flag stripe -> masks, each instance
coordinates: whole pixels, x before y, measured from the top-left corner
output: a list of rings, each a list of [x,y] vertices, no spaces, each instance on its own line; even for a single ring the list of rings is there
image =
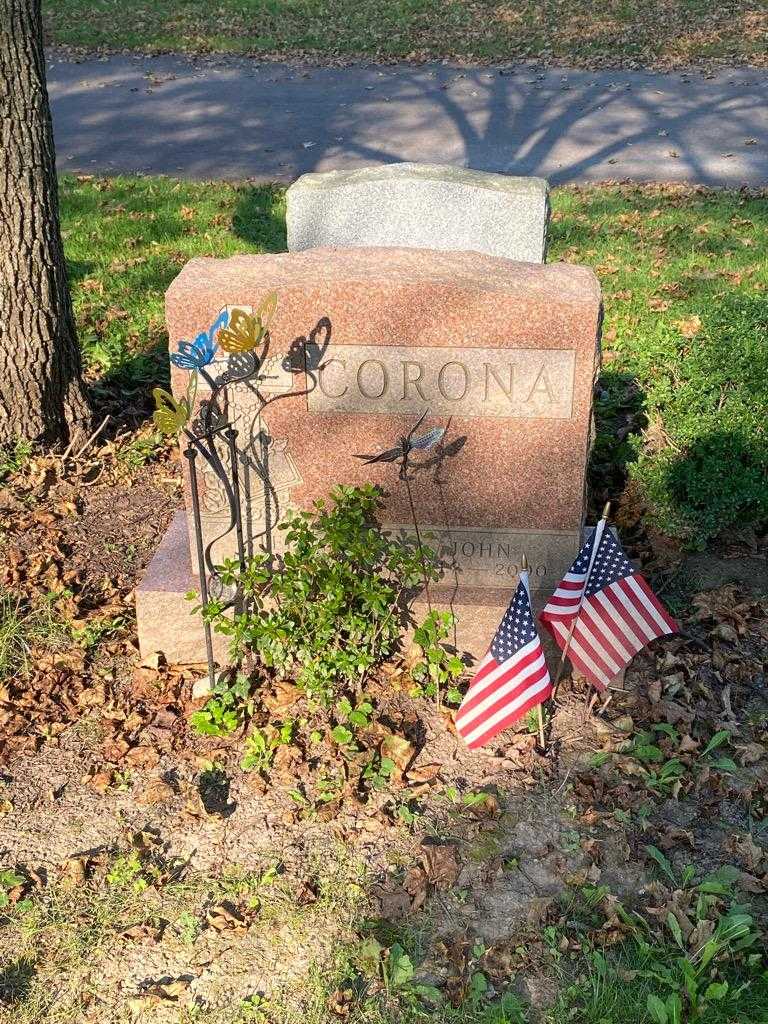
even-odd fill
[[[650,639],[657,637],[660,633],[666,631],[666,626],[662,624],[661,631],[657,622],[655,611],[645,605],[645,595],[641,588],[635,587],[634,577],[621,581],[622,590],[627,597],[638,614],[642,616],[646,624],[646,628]],[[639,599],[641,594],[643,599]]]
[[[586,621],[600,637],[603,644],[611,654],[614,660],[619,660],[622,665],[630,660],[634,653],[634,649],[629,649],[621,632],[613,628],[611,620],[606,618],[601,604],[594,598],[598,595],[593,595],[583,606],[582,615]]]
[[[571,609],[577,608],[580,600],[580,594],[566,597],[554,595],[548,603],[547,608],[552,610]]]
[[[510,703],[505,705],[493,718],[488,720],[464,738],[469,746],[473,748],[482,744],[516,721],[532,707],[546,699],[552,688],[548,673],[526,689]]]
[[[609,678],[603,670],[596,665],[578,641],[572,641],[570,646],[568,655],[572,662],[579,672],[588,678],[596,685],[603,689]]]
[[[584,603],[579,618],[579,622],[596,653],[600,655],[603,662],[616,673],[630,656],[623,648],[616,636],[615,632],[605,629],[597,613],[593,609],[591,598]]]
[[[618,599],[622,606],[635,622],[646,643],[655,638],[656,634],[651,627],[647,618],[631,597],[631,592],[628,592],[623,585],[623,580],[607,589]]]
[[[608,591],[599,591],[594,596],[603,610],[606,617],[613,623],[617,630],[622,632],[626,641],[635,653],[642,648],[645,642],[638,634],[637,627],[633,628],[633,624],[629,619],[620,602],[612,600]]]
[[[602,519],[544,608],[539,620],[551,631],[558,646],[568,653],[575,668],[584,673],[596,686],[603,687],[626,666],[640,649],[652,640],[679,628],[653,593],[642,575],[636,573],[623,550]]]
[[[672,618],[651,589],[645,577],[641,574],[637,574],[636,579],[637,583],[652,603],[663,620],[668,632],[680,632],[680,626],[676,620]]]
[[[518,700],[522,695],[526,695],[543,680],[548,681],[548,673],[545,665],[543,665],[519,686],[514,683],[508,684],[504,693],[471,723],[463,728],[463,734],[468,737],[485,731],[489,724],[493,726],[501,713],[505,715],[511,710],[516,710]]]
[[[676,625],[664,611],[655,596],[650,590],[646,581],[642,575],[638,574],[628,581],[632,586],[643,604],[653,616],[656,621],[664,633],[670,632],[670,625],[674,628]]]
[[[578,640],[572,640],[568,647],[568,654],[573,664],[581,674],[594,682],[602,689],[611,677],[600,667],[594,661]],[[564,649],[570,635],[570,628],[565,626],[561,622],[553,623],[553,634],[561,649]]]
[[[537,703],[547,699],[551,690],[551,682],[532,611],[527,571],[522,571],[518,586],[483,660],[455,717],[456,730],[472,750],[490,740]]]
[[[489,650],[479,664],[478,668],[473,680],[473,686],[486,677],[496,667],[496,662],[492,654]]]
[[[579,619],[574,629],[571,648],[576,650],[585,662],[592,665],[600,678],[608,679],[617,674],[618,669],[604,659],[596,648],[591,639],[585,632]]]
[[[511,695],[522,686],[529,686],[529,681],[538,677],[542,671],[546,672],[546,665],[543,653],[539,646],[539,652],[532,662],[524,668],[521,673],[513,672],[496,687],[473,705],[465,709],[464,703],[456,717],[456,725],[463,730],[467,728],[478,719],[482,721],[496,708],[498,701],[506,695]]]
[[[613,588],[609,588],[601,592],[609,603],[613,608],[616,616],[631,633],[635,638],[638,645],[638,649],[643,646],[648,642],[648,637],[644,629],[639,626],[634,618],[625,607],[618,592],[614,592]]]
[[[463,719],[464,715],[481,701],[487,693],[497,685],[499,679],[507,673],[524,670],[530,662],[535,660],[540,650],[540,643],[537,639],[532,641],[511,658],[499,665],[492,657],[493,669],[487,673],[478,685],[477,676],[472,681],[462,704],[456,716],[457,723]]]

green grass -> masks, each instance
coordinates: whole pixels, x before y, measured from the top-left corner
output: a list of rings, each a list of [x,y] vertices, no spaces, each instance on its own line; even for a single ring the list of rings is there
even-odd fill
[[[563,985],[555,1007],[545,1018],[546,1024],[654,1024],[647,1007],[648,995],[666,996],[667,990],[653,978],[658,968],[657,956],[630,941],[603,954],[586,950],[569,965],[573,980]],[[727,971],[731,994],[719,1002],[708,1002],[696,1018],[684,1017],[684,1021],[695,1019],[696,1024],[765,1024],[768,1019],[768,975],[759,968]]]
[[[66,626],[55,618],[51,605],[30,608],[20,598],[0,590],[0,682],[12,676],[23,676],[29,669],[31,652],[35,646],[53,648],[64,644],[70,636]]]
[[[768,267],[760,255],[768,243],[768,199],[729,192],[711,192],[686,188],[652,186],[567,189],[556,193],[552,257],[592,265],[600,277],[605,295],[604,363],[596,409],[599,432],[593,460],[593,485],[601,501],[615,497],[627,470],[644,505],[663,528],[697,547],[730,526],[765,522],[768,517],[768,300]]]
[[[284,203],[282,190],[240,188],[219,183],[184,183],[162,178],[117,178],[107,181],[82,176],[64,178],[61,185],[62,226],[77,319],[86,360],[92,370],[124,385],[143,385],[165,376],[167,337],[164,324],[164,291],[186,262],[194,256],[227,256],[242,252],[280,251],[285,248]]]
[[[768,248],[768,200],[765,196],[673,186],[563,187],[554,191],[550,257],[593,266],[601,280],[605,295],[604,365],[597,402],[598,434],[592,465],[592,486],[596,502],[618,498],[629,476],[632,483],[624,501],[627,510],[644,503],[663,529],[697,545],[729,526],[768,519],[768,440],[768,390],[767,263],[761,256]],[[283,193],[280,189],[147,178],[90,179],[66,177],[62,183],[63,228],[82,343],[91,373],[145,398],[154,384],[168,381],[162,293],[187,260],[196,255],[227,256],[237,252],[281,251],[285,246]]]
[[[716,59],[734,63],[767,64],[765,37],[768,18],[764,0],[729,0],[714,5],[703,0],[649,0],[645,4],[614,0],[389,0],[224,0],[209,5],[200,0],[45,0],[44,11],[49,42],[87,48],[204,52],[219,51],[286,57],[325,58],[343,56],[390,60],[452,57],[500,61],[535,57],[582,67],[648,64],[683,65]]]
[[[226,1024],[249,1020],[277,1024],[273,1017],[248,1014],[259,1006],[284,1011],[279,1024],[317,1024],[334,1019],[328,1012],[329,985],[345,967],[350,925],[365,897],[357,882],[361,872],[342,849],[323,858],[308,853],[304,861],[305,878],[313,885],[315,899],[296,900],[295,892],[267,862],[262,872],[228,868],[210,875],[188,871],[182,862],[166,861],[160,851],[141,843],[135,848],[82,860],[86,876],[68,873],[39,890],[32,886],[11,903],[7,894],[23,875],[4,885],[8,873],[0,873],[0,1024],[78,1024],[90,1019],[93,1006],[99,1006],[99,1020],[156,1019]],[[210,942],[222,956],[234,945],[239,949],[238,969],[230,987],[224,977],[216,982],[230,1001],[221,1011],[196,1007],[184,983],[173,993],[173,980],[205,973],[193,966],[199,947]],[[160,944],[173,962],[187,965],[172,978],[163,973],[147,978],[140,960],[142,946]],[[242,1000],[231,998],[249,974],[262,980],[267,959],[280,963],[267,982],[271,998],[257,999],[249,991]],[[139,991],[164,978],[172,990],[145,997]],[[222,914],[233,913],[248,926],[232,929]],[[121,971],[122,962],[135,960],[138,947],[139,961],[134,970]],[[225,1002],[218,993],[213,1005]]]
[[[493,970],[496,953],[476,941],[455,1007],[419,976],[419,964],[436,937],[427,931],[416,941],[409,926],[367,922],[366,874],[339,850],[324,857],[308,855],[305,868],[317,899],[296,902],[294,885],[265,861],[265,871],[228,871],[215,877],[192,873],[139,847],[97,859],[93,877],[70,884],[63,880],[25,893],[14,903],[6,895],[23,877],[0,872],[0,1022],[18,1024],[80,1024],[90,1019],[95,1004],[103,1020],[159,1019],[186,1024],[331,1024],[341,1018],[352,1024],[581,1024],[651,1024],[647,997],[679,990],[679,977],[663,980],[682,954],[659,921],[634,916],[640,933],[602,951],[593,948],[586,934],[601,935],[598,903],[574,906],[559,925],[518,937],[514,954],[521,967],[500,970],[489,989],[485,953]],[[715,979],[730,984],[724,998],[702,999],[697,1024],[765,1024],[768,980],[760,950],[761,937],[756,933],[746,950],[724,951],[701,976],[700,993]],[[554,982],[558,993],[555,1006],[536,1017],[514,993],[514,982],[525,977],[536,961],[536,971]],[[157,946],[177,973],[154,977],[120,970],[123,962],[143,968],[141,953]],[[230,958],[231,985],[194,966],[200,948]],[[214,932],[222,906],[250,922],[247,930]],[[175,979],[200,977],[195,1002],[183,983],[174,988]],[[260,992],[244,992],[243,983],[250,975],[266,979]],[[142,997],[138,990],[159,983],[159,995]],[[457,965],[441,958],[450,975]],[[205,995],[213,982],[213,1006]],[[650,943],[640,936],[654,932]]]

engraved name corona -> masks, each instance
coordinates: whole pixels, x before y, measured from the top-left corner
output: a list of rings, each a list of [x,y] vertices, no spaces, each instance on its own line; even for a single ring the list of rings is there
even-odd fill
[[[571,417],[575,353],[570,350],[429,347],[348,346],[334,346],[327,353],[315,387],[308,396],[308,410],[315,412],[415,413],[429,407],[433,414],[453,414],[465,416],[528,417],[566,419]]]

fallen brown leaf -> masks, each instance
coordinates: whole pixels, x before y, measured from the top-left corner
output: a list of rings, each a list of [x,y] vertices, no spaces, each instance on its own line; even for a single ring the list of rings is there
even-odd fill
[[[428,880],[436,889],[445,890],[450,889],[454,884],[459,874],[460,864],[456,847],[450,844],[441,844],[426,842],[422,845],[422,861]]]

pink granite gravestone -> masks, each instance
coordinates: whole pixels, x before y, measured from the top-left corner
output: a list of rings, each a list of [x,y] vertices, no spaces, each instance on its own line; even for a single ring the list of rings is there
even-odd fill
[[[258,413],[258,400],[249,388],[234,389],[228,412],[238,430],[246,477],[242,508],[248,541],[254,551],[266,542],[279,551],[275,522],[289,508],[307,508],[336,484],[378,484],[386,493],[383,522],[393,529],[412,530],[407,494],[392,464],[365,465],[352,456],[389,449],[428,410],[423,427],[444,426],[447,432],[439,450],[415,456],[411,486],[421,526],[451,566],[431,595],[441,606],[452,607],[458,618],[457,646],[476,655],[484,651],[515,586],[522,553],[528,554],[533,591],[550,592],[577,552],[583,525],[586,464],[590,445],[592,392],[599,359],[600,287],[591,269],[563,264],[527,264],[470,252],[357,248],[191,260],[167,290],[166,305],[171,348],[208,327],[224,307],[254,309],[269,291],[277,291],[278,307],[270,328],[267,392],[283,396]],[[195,585],[182,513],[167,536],[136,596],[142,651],[163,649],[169,660],[189,660],[192,647],[202,658],[202,642],[189,639],[196,626],[179,594]],[[201,500],[207,541],[220,535],[226,506],[212,476],[202,475]],[[174,368],[171,381],[176,395],[185,392],[187,373]],[[266,489],[255,468],[266,452],[269,478]],[[234,540],[225,537],[215,549],[218,557],[233,553]]]

